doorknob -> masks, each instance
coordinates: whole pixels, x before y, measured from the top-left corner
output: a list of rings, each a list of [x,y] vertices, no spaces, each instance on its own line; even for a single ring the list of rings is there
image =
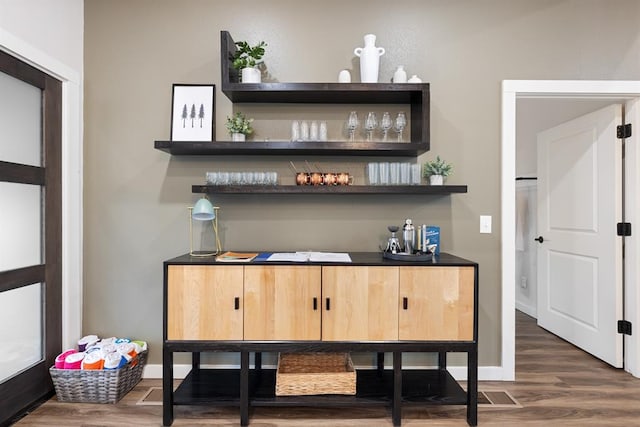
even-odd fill
[[[538,243],[543,243],[544,239],[543,236],[540,236],[536,238],[533,240],[540,242]]]

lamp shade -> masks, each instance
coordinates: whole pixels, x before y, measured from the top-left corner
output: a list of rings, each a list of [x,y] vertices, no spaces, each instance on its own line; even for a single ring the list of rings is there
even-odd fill
[[[206,198],[202,198],[197,201],[194,207],[192,212],[192,216],[193,220],[206,221],[215,219],[215,213],[214,208],[210,201]]]

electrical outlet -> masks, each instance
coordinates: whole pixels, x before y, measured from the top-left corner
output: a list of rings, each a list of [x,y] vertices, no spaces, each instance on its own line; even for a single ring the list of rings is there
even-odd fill
[[[492,231],[492,217],[487,215],[481,215],[480,218],[480,233],[491,233]]]

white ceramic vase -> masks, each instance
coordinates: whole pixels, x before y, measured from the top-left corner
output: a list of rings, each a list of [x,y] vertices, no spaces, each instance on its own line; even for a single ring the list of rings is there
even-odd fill
[[[378,78],[380,57],[386,52],[384,48],[375,46],[376,36],[372,34],[368,34],[364,36],[364,48],[355,48],[354,54],[360,58],[360,65],[361,83],[378,83]]]
[[[243,142],[247,139],[246,138],[245,134],[239,133],[232,133],[231,135],[232,141],[237,142]]]
[[[261,73],[259,69],[254,67],[248,67],[241,70],[241,79],[242,83],[261,83]]]
[[[432,175],[429,177],[430,185],[443,185],[444,179],[445,178],[441,175]]]

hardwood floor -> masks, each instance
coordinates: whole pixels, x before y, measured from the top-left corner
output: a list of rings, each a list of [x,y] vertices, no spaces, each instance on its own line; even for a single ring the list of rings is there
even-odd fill
[[[640,380],[621,370],[614,369],[536,326],[534,319],[517,311],[516,320],[516,382],[480,382],[480,391],[506,390],[524,407],[516,409],[479,407],[479,426],[640,426]],[[80,426],[87,427],[110,426],[161,426],[161,406],[135,405],[151,386],[161,386],[161,380],[144,380],[116,405],[59,403],[54,397],[17,423],[18,427],[39,426]],[[297,426],[334,427],[372,427],[392,426],[390,411],[380,408],[315,409],[311,408],[253,408],[250,413],[250,427]],[[450,407],[403,408],[402,426],[465,426],[465,407]],[[174,426],[239,426],[239,416],[236,409],[187,407],[176,407]]]

